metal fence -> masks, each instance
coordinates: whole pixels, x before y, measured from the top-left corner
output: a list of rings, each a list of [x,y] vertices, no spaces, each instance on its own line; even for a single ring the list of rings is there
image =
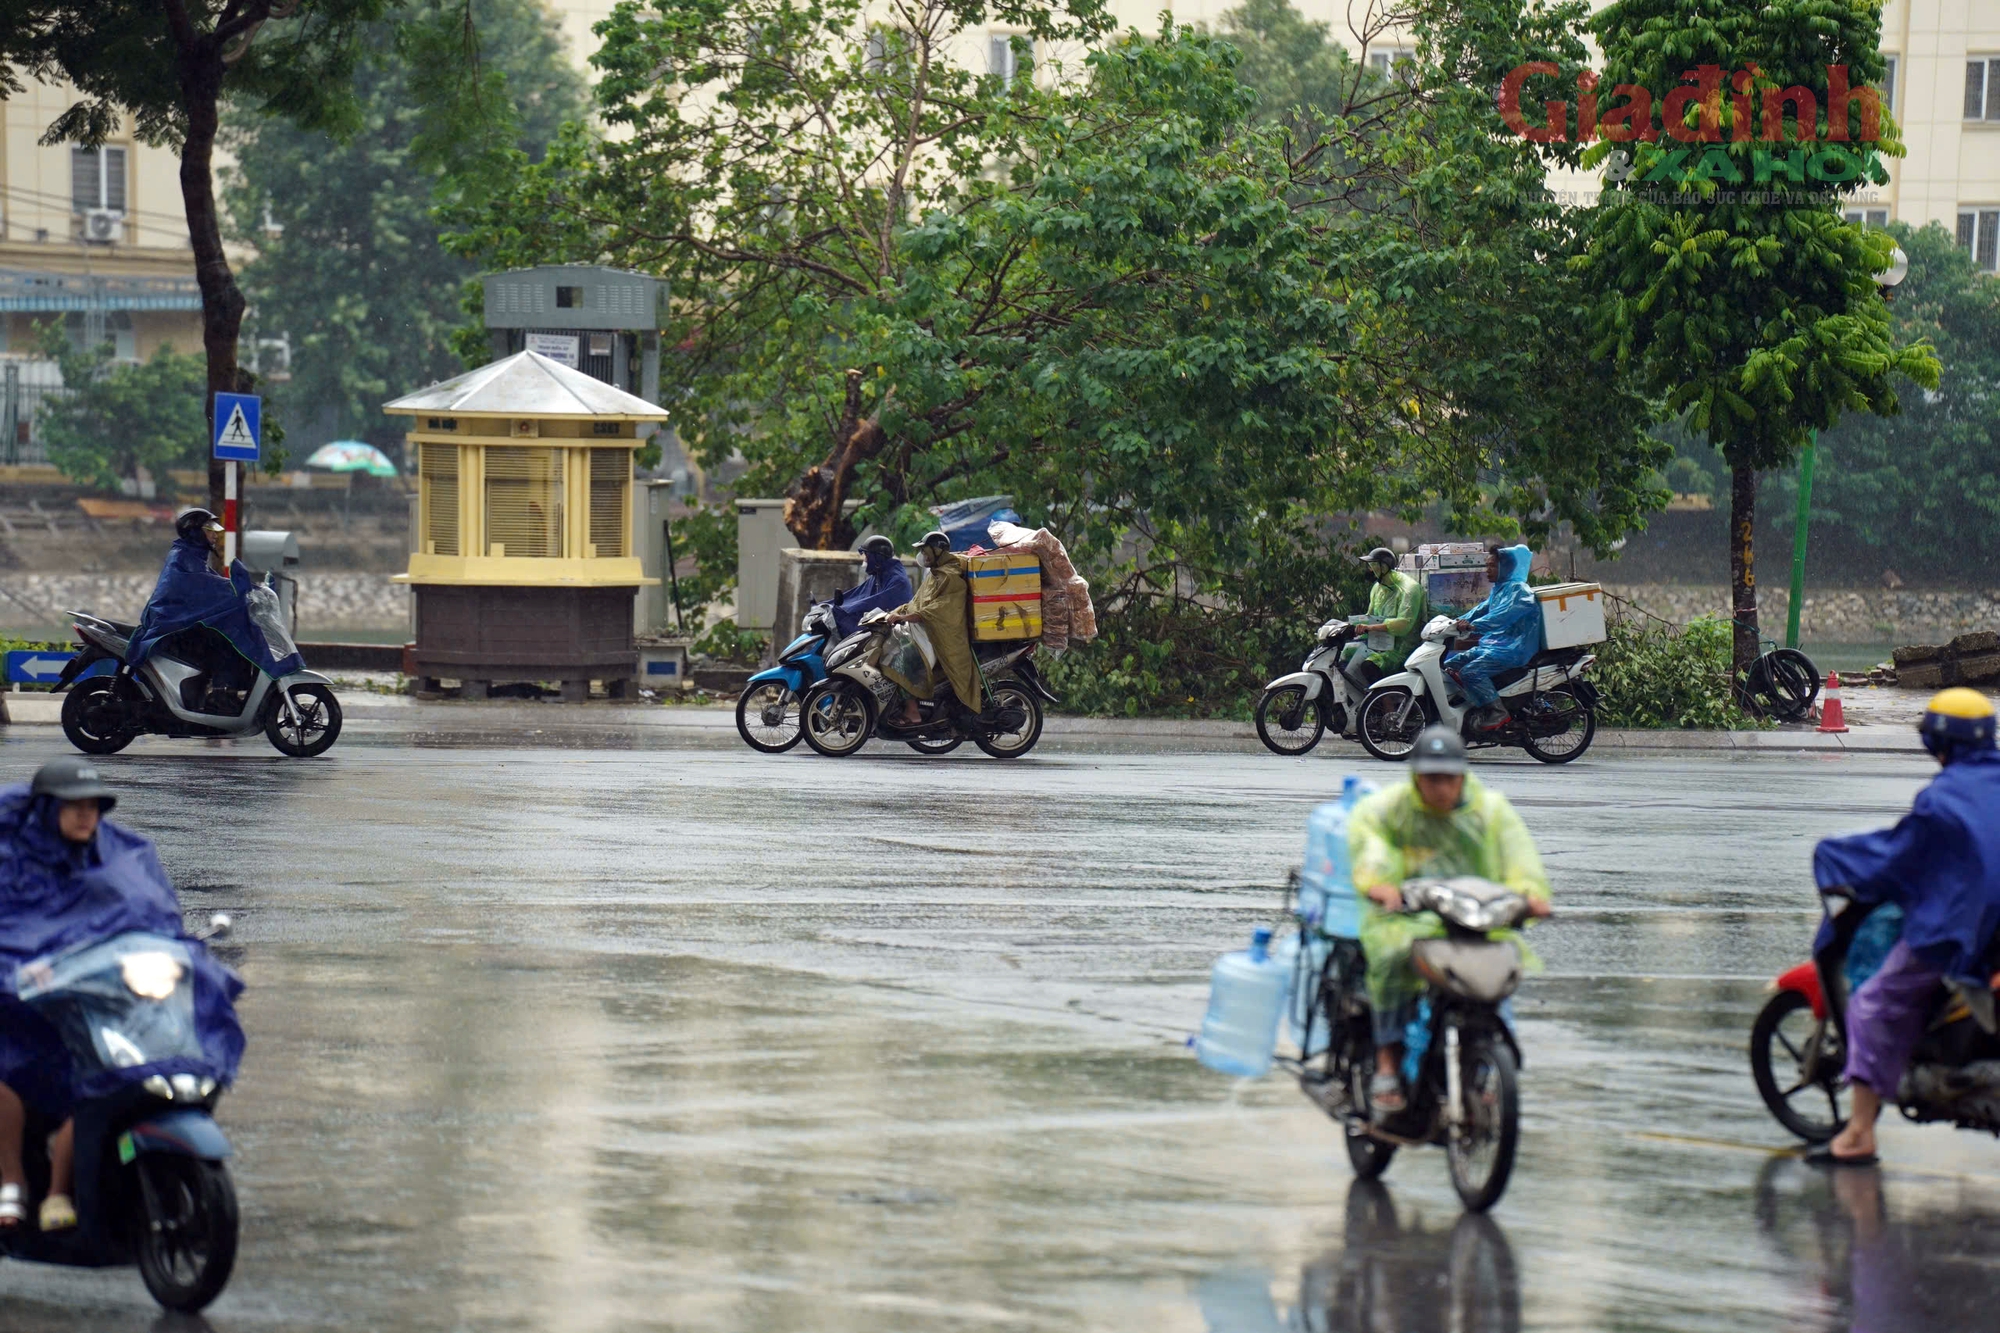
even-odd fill
[[[0,363],[0,464],[11,465],[49,462],[40,426],[43,411],[48,406],[69,395],[71,391],[63,387],[42,382],[22,371],[40,369],[35,364],[10,360]]]

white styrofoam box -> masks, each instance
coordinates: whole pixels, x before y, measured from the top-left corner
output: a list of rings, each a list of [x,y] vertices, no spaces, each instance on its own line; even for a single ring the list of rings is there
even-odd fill
[[[1599,642],[1606,638],[1605,597],[1598,583],[1571,582],[1536,587],[1534,591],[1542,614],[1545,649],[1558,649]]]

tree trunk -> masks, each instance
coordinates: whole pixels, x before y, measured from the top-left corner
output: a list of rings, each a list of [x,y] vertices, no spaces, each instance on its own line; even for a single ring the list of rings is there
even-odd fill
[[[248,385],[237,361],[239,335],[246,304],[224,251],[211,162],[219,121],[219,97],[226,67],[217,44],[199,37],[191,43],[182,41],[179,56],[179,79],[188,126],[181,154],[180,181],[202,304],[203,339],[207,364],[208,415],[212,432],[215,393],[245,391]],[[224,466],[207,448],[209,507],[219,514],[223,511]]]
[[[1732,667],[1738,677],[1747,672],[1761,652],[1754,564],[1754,532],[1757,475],[1754,468],[1737,464],[1731,470],[1730,560],[1733,637]]]
[[[880,410],[889,401],[886,394],[873,417],[862,416],[862,370],[850,368],[846,373],[846,399],[842,418],[834,432],[833,446],[826,459],[808,471],[788,490],[784,516],[786,525],[805,549],[844,550],[851,547],[857,531],[842,510],[856,466],[881,454],[887,439],[879,424]]]

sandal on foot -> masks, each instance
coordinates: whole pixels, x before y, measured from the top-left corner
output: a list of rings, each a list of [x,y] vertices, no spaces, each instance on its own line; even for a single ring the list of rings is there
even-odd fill
[[[1379,1115],[1393,1115],[1406,1109],[1406,1101],[1400,1080],[1396,1075],[1378,1073],[1371,1078],[1368,1094],[1371,1110]]]
[[[18,1229],[27,1218],[23,1188],[16,1184],[0,1185],[0,1230]]]
[[[1828,1167],[1873,1167],[1879,1165],[1879,1157],[1873,1153],[1857,1156],[1837,1156],[1829,1147],[1805,1153],[1803,1161],[1810,1165]]]
[[[74,1228],[79,1221],[72,1201],[68,1195],[51,1195],[43,1201],[39,1211],[39,1228],[43,1233],[63,1231]]]

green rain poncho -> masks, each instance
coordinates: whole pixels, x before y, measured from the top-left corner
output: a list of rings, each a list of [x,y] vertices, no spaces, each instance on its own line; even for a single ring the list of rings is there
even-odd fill
[[[1367,958],[1367,983],[1371,1004],[1383,1013],[1417,994],[1418,981],[1409,960],[1411,946],[1420,940],[1444,935],[1444,925],[1434,912],[1408,914],[1383,911],[1365,896],[1370,888],[1382,885],[1399,886],[1407,879],[1475,875],[1500,883],[1531,898],[1547,901],[1550,891],[1540,857],[1524,824],[1505,798],[1468,773],[1459,806],[1447,815],[1435,815],[1422,803],[1413,778],[1367,798],[1354,808],[1348,832],[1355,890],[1362,897],[1360,938]]]
[[[1421,581],[1399,570],[1391,570],[1386,581],[1376,583],[1371,591],[1367,615],[1394,637],[1389,650],[1369,654],[1368,659],[1385,672],[1399,671],[1419,641],[1425,618],[1427,596]]]
[[[947,553],[934,565],[910,602],[896,611],[922,624],[937,658],[937,664],[960,702],[975,713],[982,708],[981,679],[969,638],[969,600],[963,562],[957,555]],[[930,700],[934,687],[930,671],[919,662],[885,662],[884,674],[916,698]]]

